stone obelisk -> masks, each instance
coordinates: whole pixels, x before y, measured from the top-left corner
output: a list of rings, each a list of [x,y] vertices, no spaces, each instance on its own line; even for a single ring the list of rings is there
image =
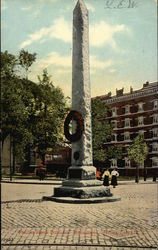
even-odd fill
[[[90,80],[89,57],[89,32],[88,15],[88,11],[83,0],[78,0],[78,1],[73,12],[73,41],[72,64],[72,110],[75,110],[82,114],[84,121],[84,131],[82,136],[80,140],[72,143],[72,153],[71,162],[72,166],[69,170],[70,176],[75,177],[76,167],[78,168],[78,174],[81,175],[80,179],[94,179],[96,170],[93,166],[92,153],[92,140],[91,117],[91,99]],[[77,151],[78,155],[78,160],[74,156]]]
[[[46,198],[53,200],[65,202],[99,202],[114,200],[111,193],[109,188],[104,187],[100,181],[96,180],[96,169],[93,165],[92,154],[92,138],[91,115],[91,99],[90,80],[89,57],[89,32],[88,15],[88,11],[85,4],[83,0],[78,0],[78,1],[73,12],[73,43],[72,66],[72,110],[77,112],[81,114],[84,122],[84,129],[82,134],[79,140],[72,142],[72,148],[71,165],[68,170],[68,179],[62,182],[62,186],[54,188],[54,196]],[[75,121],[72,121],[72,133],[74,133],[76,126]]]

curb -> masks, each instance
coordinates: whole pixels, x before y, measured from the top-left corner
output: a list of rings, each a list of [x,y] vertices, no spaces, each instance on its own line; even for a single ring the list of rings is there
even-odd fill
[[[62,183],[62,181],[56,182],[51,181],[53,182],[32,182],[18,181],[3,181],[2,179],[1,183],[17,184],[27,184],[42,185],[61,185]]]
[[[43,181],[39,182],[32,182],[20,181],[16,181],[12,180],[14,181],[1,180],[1,183],[17,184],[27,184],[42,185],[62,185],[62,181],[58,181],[42,182]],[[143,182],[135,183],[135,181],[120,181],[119,183],[118,181],[118,186],[121,185],[131,185],[146,184],[158,184],[158,181]]]

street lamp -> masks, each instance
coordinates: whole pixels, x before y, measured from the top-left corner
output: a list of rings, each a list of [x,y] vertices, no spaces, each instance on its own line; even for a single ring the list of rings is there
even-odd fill
[[[10,181],[12,181],[12,151],[11,138],[11,134],[10,136]]]

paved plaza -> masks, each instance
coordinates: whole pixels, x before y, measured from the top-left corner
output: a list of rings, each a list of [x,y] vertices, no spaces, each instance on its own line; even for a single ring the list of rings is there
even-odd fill
[[[82,249],[86,250],[119,249],[158,249],[158,205],[157,200],[158,184],[151,182],[137,184],[133,182],[132,184],[120,185],[115,189],[111,188],[113,194],[121,197],[121,201],[108,203],[88,204],[70,204],[58,203],[50,201],[41,201],[42,195],[52,195],[54,186],[48,185],[20,184],[2,183],[2,228],[1,232],[2,236],[1,244],[3,249],[39,249],[48,249],[69,250]]]

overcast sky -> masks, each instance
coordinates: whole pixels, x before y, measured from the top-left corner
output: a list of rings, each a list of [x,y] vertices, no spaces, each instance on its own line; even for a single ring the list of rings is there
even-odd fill
[[[91,95],[94,96],[106,94],[110,91],[115,95],[115,90],[124,87],[125,92],[128,92],[131,86],[135,89],[141,88],[143,83],[147,81],[151,82],[157,80],[157,0],[85,0],[89,12],[90,48],[90,67],[91,89]],[[47,68],[49,73],[52,77],[53,84],[62,88],[66,96],[71,96],[72,68],[72,13],[77,0],[2,0],[1,15],[2,22],[1,27],[2,40],[1,45],[2,51],[8,50],[9,53],[17,54],[22,48],[32,53],[37,52],[37,58],[36,63],[32,66],[29,78],[37,82],[37,75],[41,74],[43,69]],[[130,2],[135,2],[133,7],[128,8]]]

